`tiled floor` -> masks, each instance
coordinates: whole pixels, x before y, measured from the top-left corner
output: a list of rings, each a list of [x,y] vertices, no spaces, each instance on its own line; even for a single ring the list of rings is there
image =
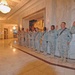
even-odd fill
[[[10,45],[11,40],[0,40],[0,75],[75,75],[75,70],[70,69],[66,68],[53,65],[47,63],[41,60],[34,57],[35,56],[35,53],[36,55],[44,58],[45,59],[52,61],[54,61],[54,59],[51,59],[47,57],[45,57],[42,55],[34,52],[34,51],[31,50],[27,48],[15,45],[16,47],[20,48],[18,49],[17,50],[14,46],[13,48],[12,45]],[[19,50],[20,49],[27,51],[31,54],[32,54],[32,55],[26,54],[28,53],[25,53]],[[58,60],[55,60],[56,63],[58,63]],[[74,65],[74,64],[75,63],[71,64]],[[34,55],[34,56],[31,56],[33,55]]]

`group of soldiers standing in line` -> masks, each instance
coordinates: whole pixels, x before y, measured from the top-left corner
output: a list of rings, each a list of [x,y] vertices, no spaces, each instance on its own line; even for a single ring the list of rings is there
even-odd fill
[[[25,46],[33,49],[38,52],[40,52],[46,55],[48,54],[49,55],[52,57],[54,57],[56,55],[57,51],[59,52],[61,59],[61,60],[66,61],[67,61],[69,48],[70,43],[72,39],[72,35],[75,27],[75,23],[74,21],[73,25],[71,29],[69,29],[66,27],[66,23],[64,22],[62,22],[60,26],[61,26],[61,29],[58,30],[57,26],[56,28],[55,25],[51,25],[50,30],[49,32],[45,26],[42,33],[39,29],[40,28],[36,28],[32,27],[32,30],[29,31],[28,28],[25,32],[23,27],[21,31],[19,29],[18,36],[19,44],[23,46]]]

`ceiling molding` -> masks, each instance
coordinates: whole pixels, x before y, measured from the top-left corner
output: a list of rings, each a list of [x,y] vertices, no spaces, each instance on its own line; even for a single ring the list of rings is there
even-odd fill
[[[19,3],[21,0],[11,0],[11,1]]]
[[[21,7],[23,8],[21,8],[13,14],[6,18],[9,19],[14,18],[14,16],[19,15],[18,17],[24,12],[26,12],[24,11],[30,8],[28,7],[30,7],[36,3],[37,3],[38,0],[33,0],[35,1],[31,0],[28,2],[23,6]],[[30,4],[29,5],[29,3],[30,3]]]
[[[44,1],[42,1],[41,2],[39,1],[37,2],[37,4],[35,4],[35,5],[33,4],[31,7],[26,9],[27,10],[20,14],[20,18],[23,18],[29,16],[37,12],[38,12],[42,10],[45,9],[45,4],[44,4]],[[33,5],[34,5],[34,6]],[[38,7],[38,8],[37,7]],[[37,9],[36,9],[37,8]]]
[[[15,19],[22,18],[26,15],[26,12],[28,12],[29,13],[29,9],[30,11],[33,11],[32,13],[37,12],[38,10],[42,10],[43,8],[45,8],[45,4],[44,4],[44,1],[38,1],[38,0],[35,0],[29,3],[24,7],[20,10],[18,12],[11,16],[8,19],[13,19],[15,15],[16,17]],[[34,8],[37,7],[37,6],[40,7],[40,9],[38,8],[37,11],[33,11],[33,10],[36,10]],[[43,5],[43,7],[40,7],[41,5]],[[39,6],[38,5],[39,5]],[[31,13],[30,14],[31,14]],[[29,14],[28,15],[29,15]],[[23,17],[22,16],[23,16]]]
[[[23,19],[29,19],[33,17],[33,19],[35,15],[36,16],[40,14],[42,15],[40,16],[44,16],[45,11],[45,7],[44,9],[42,9],[31,14],[22,18]]]
[[[23,5],[20,7],[9,15],[8,15],[6,19],[8,19],[13,15],[16,13],[26,5],[32,0],[27,0],[26,2],[22,2],[25,4],[20,3]]]

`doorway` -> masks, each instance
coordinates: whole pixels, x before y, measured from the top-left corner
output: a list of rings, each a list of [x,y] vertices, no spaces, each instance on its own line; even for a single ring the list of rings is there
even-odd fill
[[[8,39],[8,29],[6,28],[4,28],[4,39]]]
[[[29,28],[27,29],[32,30],[33,26],[34,28],[39,28],[40,29],[40,31],[43,31],[43,29],[45,25],[45,17],[46,16],[45,13],[47,13],[45,12],[45,9],[43,9],[33,13],[33,14],[31,14],[23,18],[23,27],[25,27],[26,30],[26,27],[28,25]],[[28,21],[28,22],[27,22]],[[26,24],[27,23],[27,24]],[[25,26],[26,25],[26,26]]]

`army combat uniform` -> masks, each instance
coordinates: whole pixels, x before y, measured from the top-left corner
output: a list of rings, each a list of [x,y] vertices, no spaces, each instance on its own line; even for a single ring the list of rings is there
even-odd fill
[[[69,29],[65,28],[66,29],[62,29],[58,30],[58,36],[56,44],[57,46],[56,45],[56,50],[58,50],[61,57],[61,59],[65,61],[66,59],[67,58],[68,58],[69,45],[68,43],[70,43],[72,38],[72,35]]]
[[[36,34],[35,39],[35,48],[39,53],[41,49],[41,45],[40,41],[42,34],[39,30]]]
[[[72,26],[71,31],[72,35],[72,39],[70,44],[70,48],[68,53],[68,57],[72,59],[75,59],[75,26]]]
[[[48,42],[48,32],[46,31],[45,30],[42,34],[42,52],[43,50],[44,54],[47,54],[47,50]]]
[[[50,30],[48,33],[48,44],[50,53],[53,57],[55,55],[56,45],[57,33],[57,31],[55,30]],[[47,53],[49,53],[48,51]]]
[[[21,45],[24,46],[25,44],[25,32],[23,31],[21,31]]]

